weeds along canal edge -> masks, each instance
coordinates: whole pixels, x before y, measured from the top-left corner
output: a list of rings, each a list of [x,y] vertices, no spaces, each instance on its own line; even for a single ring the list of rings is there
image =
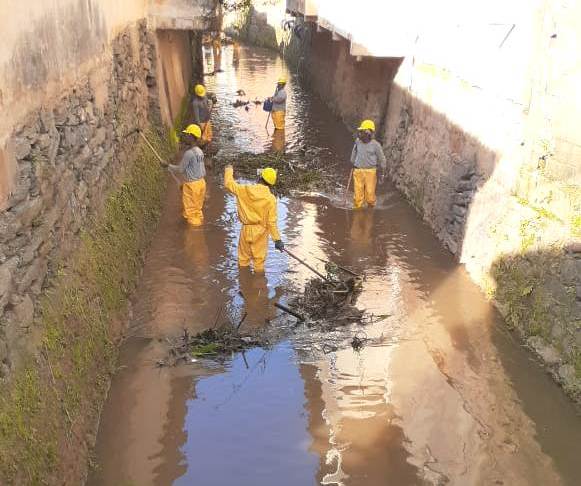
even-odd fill
[[[135,141],[135,155],[95,216],[85,226],[72,257],[53,272],[41,298],[42,303],[34,335],[34,351],[9,383],[3,385],[0,397],[0,482],[4,484],[43,484],[62,481],[76,483],[85,477],[90,448],[94,443],[101,408],[105,400],[118,354],[118,347],[124,325],[128,301],[141,270],[143,258],[160,215],[167,175],[149,148],[139,141]],[[172,159],[176,152],[159,128],[151,127],[146,133],[162,156]]]

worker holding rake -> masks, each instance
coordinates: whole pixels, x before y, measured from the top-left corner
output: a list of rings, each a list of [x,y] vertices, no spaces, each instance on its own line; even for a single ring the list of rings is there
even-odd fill
[[[168,165],[168,169],[173,172],[177,172],[181,174],[185,180],[181,187],[182,192],[183,216],[190,225],[195,226],[201,226],[204,220],[203,211],[202,211],[205,199],[206,190],[204,154],[198,145],[202,135],[201,129],[197,124],[192,124],[187,126],[183,133],[184,142],[191,146],[184,154],[179,165]]]
[[[225,167],[224,184],[226,190],[235,195],[237,202],[238,215],[242,225],[238,248],[238,262],[240,267],[248,267],[253,263],[255,273],[264,272],[264,265],[267,253],[269,236],[274,240],[276,250],[284,251],[284,245],[281,239],[277,224],[277,204],[276,199],[271,190],[276,183],[277,173],[275,169],[268,167],[260,171],[257,184],[239,184],[234,180],[232,164]]]

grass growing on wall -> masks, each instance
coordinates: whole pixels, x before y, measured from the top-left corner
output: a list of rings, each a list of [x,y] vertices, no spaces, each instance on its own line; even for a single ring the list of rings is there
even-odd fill
[[[181,101],[180,110],[174,121],[172,128],[170,130],[169,138],[171,146],[174,150],[178,150],[180,141],[180,136],[182,131],[186,126],[191,97],[191,93],[186,93]]]
[[[96,421],[117,356],[115,321],[121,319],[126,308],[127,298],[134,287],[141,267],[142,257],[158,219],[165,186],[165,174],[153,154],[142,144],[136,152],[134,161],[129,166],[123,183],[109,195],[102,213],[87,225],[73,258],[56,273],[42,299],[38,322],[42,337],[38,352],[18,371],[9,384],[0,389],[0,484],[31,484],[62,483],[66,481],[63,464],[67,461],[83,471],[86,463],[86,436]],[[148,135],[163,157],[172,158],[171,145],[151,131]]]

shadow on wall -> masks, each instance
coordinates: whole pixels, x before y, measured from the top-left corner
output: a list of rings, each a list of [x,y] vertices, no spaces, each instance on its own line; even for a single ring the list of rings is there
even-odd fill
[[[386,153],[389,175],[411,204],[431,226],[439,239],[453,254],[458,255],[462,248],[468,216],[475,195],[492,175],[497,156],[494,150],[486,146],[433,108],[393,83],[390,92],[391,103],[397,103],[401,108],[397,114],[397,119],[386,119]]]
[[[386,119],[391,85],[403,58],[382,59],[365,57],[359,61],[351,55],[349,41],[342,39],[334,41],[329,31],[317,32],[311,26],[308,32],[303,32],[303,36],[310,37],[310,45],[305,46],[308,51],[308,78],[313,88],[323,99],[335,113],[339,115],[348,126],[354,127],[363,119],[375,119],[378,125],[378,133],[383,133],[383,123]]]
[[[495,298],[508,326],[518,330],[528,344],[544,361],[555,378],[575,400],[581,401],[581,248],[567,248],[562,250],[548,249],[503,256],[494,261],[490,272],[496,283]]]
[[[156,34],[157,54],[157,64],[161,67],[159,79],[160,88],[160,106],[163,122],[168,126],[172,126],[182,110],[182,101],[189,92],[193,81],[195,69],[199,66],[200,37],[188,31],[166,30],[157,30]]]

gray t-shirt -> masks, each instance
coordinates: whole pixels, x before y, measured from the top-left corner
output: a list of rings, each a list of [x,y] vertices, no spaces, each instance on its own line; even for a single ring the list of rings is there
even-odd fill
[[[209,121],[210,117],[210,102],[205,96],[201,98],[197,96],[195,96],[192,102],[192,107],[193,123],[200,125],[201,123],[205,123]]]
[[[204,178],[206,174],[204,162],[204,154],[199,147],[195,146],[187,150],[184,154],[179,165],[170,165],[169,168],[174,171],[181,172],[186,180],[190,182]]]
[[[386,170],[386,159],[381,145],[377,140],[373,139],[367,143],[362,142],[360,139],[356,139],[351,156],[351,162],[355,168],[368,169],[377,168],[379,164],[382,170]]]
[[[279,88],[275,93],[272,99],[273,102],[272,111],[286,111],[286,106],[287,94],[285,88]]]

